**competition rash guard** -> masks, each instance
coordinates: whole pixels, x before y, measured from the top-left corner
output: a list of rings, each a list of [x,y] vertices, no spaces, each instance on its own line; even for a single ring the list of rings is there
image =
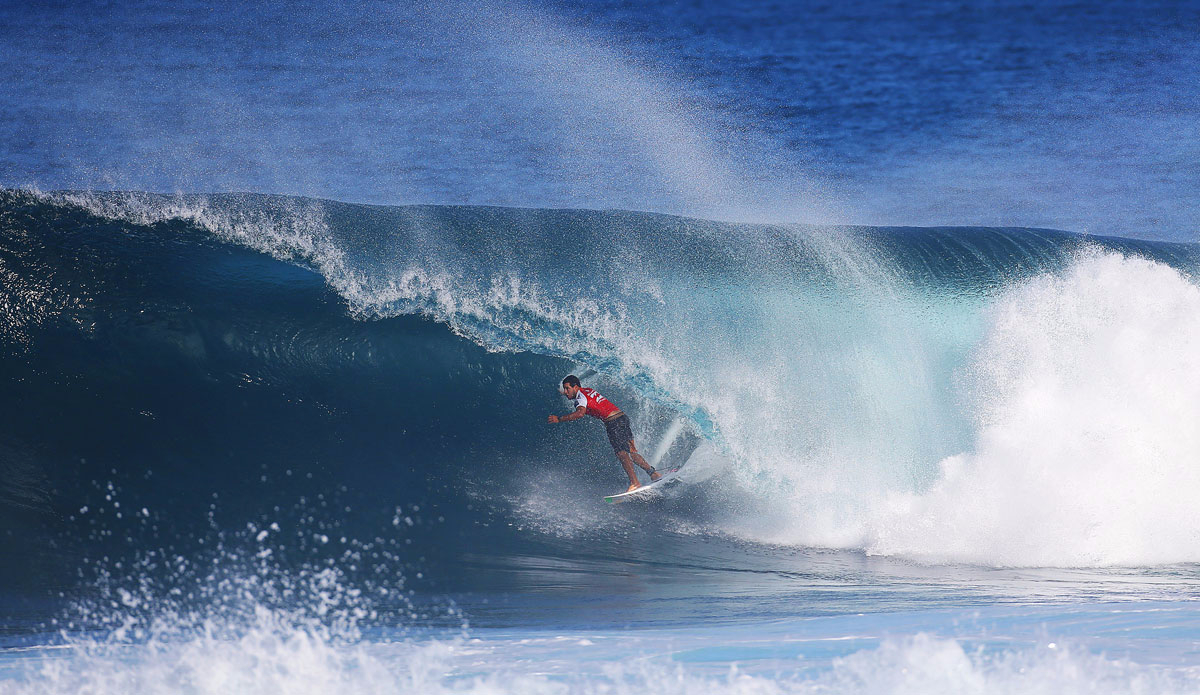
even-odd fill
[[[575,408],[586,407],[586,414],[603,420],[607,420],[622,413],[616,406],[593,389],[587,388],[580,388],[574,400]]]

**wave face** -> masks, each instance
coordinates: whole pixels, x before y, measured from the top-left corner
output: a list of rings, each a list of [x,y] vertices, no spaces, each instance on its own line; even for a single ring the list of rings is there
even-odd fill
[[[676,421],[686,430],[665,455],[686,465],[685,480],[662,503],[628,513],[686,532],[805,547],[847,548],[932,562],[1057,566],[1200,562],[1200,528],[1191,508],[1200,487],[1200,439],[1192,425],[1200,415],[1200,290],[1193,277],[1200,251],[1191,245],[1097,238],[1037,229],[931,228],[833,228],[729,224],[636,212],[419,206],[383,207],[258,195],[42,194],[7,192],[0,199],[0,374],[6,390],[0,427],[0,508],[10,529],[1,551],[32,561],[5,565],[10,582],[42,582],[80,556],[201,543],[210,531],[293,518],[309,529],[295,543],[371,537],[395,526],[427,526],[412,555],[427,563],[482,547],[515,550],[542,539],[567,548],[575,537],[620,539],[598,498],[623,484],[598,426],[546,426],[545,414],[565,411],[556,382],[577,365],[598,371],[589,381],[631,413],[639,446],[652,451]]]

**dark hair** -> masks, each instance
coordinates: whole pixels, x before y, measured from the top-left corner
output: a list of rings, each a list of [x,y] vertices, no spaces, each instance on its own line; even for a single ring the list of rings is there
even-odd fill
[[[578,377],[574,375],[569,375],[564,378],[562,382],[563,386],[569,386],[580,387],[581,385],[580,381]]]

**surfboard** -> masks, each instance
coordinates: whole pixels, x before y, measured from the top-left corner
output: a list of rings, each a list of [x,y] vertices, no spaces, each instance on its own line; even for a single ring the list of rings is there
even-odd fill
[[[658,488],[671,481],[677,480],[677,475],[681,468],[678,467],[657,471],[663,474],[659,480],[648,483],[633,491],[621,493],[604,497],[604,501],[608,503],[615,504],[629,501],[650,496],[647,493]]]

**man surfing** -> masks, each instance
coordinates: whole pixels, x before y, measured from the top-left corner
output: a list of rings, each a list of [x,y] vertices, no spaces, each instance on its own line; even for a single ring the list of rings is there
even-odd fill
[[[631,492],[641,487],[634,468],[635,464],[649,474],[652,482],[662,478],[662,474],[657,472],[638,452],[634,442],[629,418],[614,404],[592,389],[582,387],[579,378],[573,374],[563,378],[560,393],[574,401],[576,408],[573,413],[563,416],[549,415],[548,422],[552,424],[578,420],[588,415],[601,419],[605,425],[609,441],[629,478],[630,484],[626,492]]]

